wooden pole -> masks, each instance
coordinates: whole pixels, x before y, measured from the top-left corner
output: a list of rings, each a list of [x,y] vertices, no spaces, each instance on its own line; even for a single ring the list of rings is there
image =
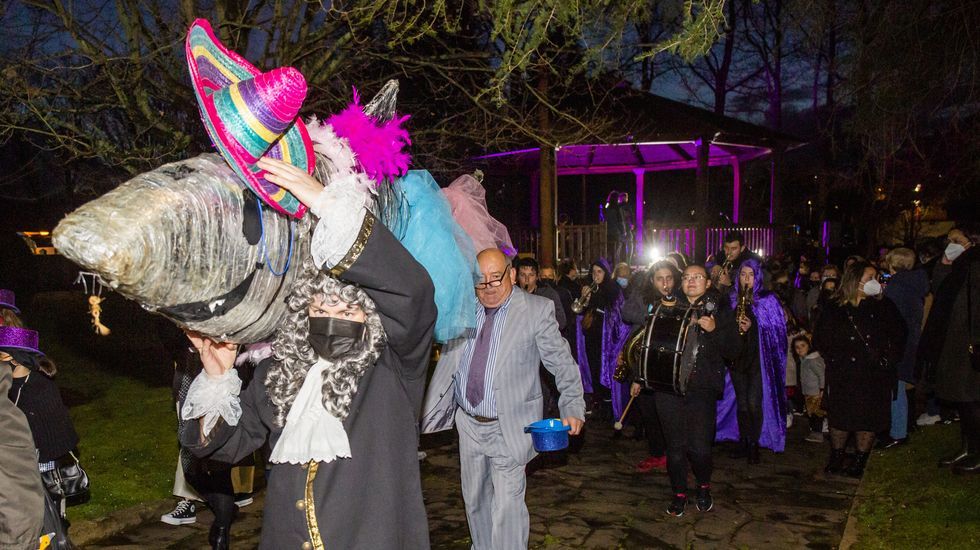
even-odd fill
[[[557,179],[555,162],[556,152],[553,147],[546,145],[541,145],[540,150],[539,206],[540,234],[538,260],[541,265],[556,265],[557,250],[556,245],[556,197]]]
[[[707,247],[707,238],[706,231],[710,222],[708,206],[709,202],[708,171],[709,150],[710,144],[703,138],[699,138],[696,143],[697,164],[696,179],[696,192],[695,215],[698,230],[696,236],[695,251],[695,260],[702,263],[708,254]]]
[[[733,179],[733,202],[731,219],[733,224],[738,225],[740,222],[740,198],[741,178],[740,163],[737,159],[732,161]]]
[[[643,168],[634,169],[635,179],[635,192],[634,196],[635,210],[635,217],[634,221],[635,233],[635,246],[633,258],[638,259],[643,258],[644,228],[644,202],[643,204],[645,171]]]

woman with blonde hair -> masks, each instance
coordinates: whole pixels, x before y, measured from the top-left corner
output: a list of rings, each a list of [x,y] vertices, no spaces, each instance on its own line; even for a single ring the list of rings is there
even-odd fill
[[[905,326],[900,313],[890,299],[877,299],[881,292],[877,269],[865,260],[857,260],[846,267],[835,297],[821,314],[814,335],[814,346],[826,360],[826,384],[825,403],[828,414],[832,450],[825,472],[860,478],[863,474],[876,434],[889,429],[892,395],[896,386],[896,367],[902,356],[905,336]],[[851,433],[855,436],[856,455],[845,468],[845,446]]]

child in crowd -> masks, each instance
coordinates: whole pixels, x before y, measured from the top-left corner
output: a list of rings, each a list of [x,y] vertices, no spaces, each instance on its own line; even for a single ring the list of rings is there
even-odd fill
[[[823,359],[817,351],[811,351],[811,341],[804,333],[795,337],[792,342],[793,356],[797,366],[801,390],[805,401],[805,409],[810,425],[810,432],[805,441],[820,443],[824,441],[822,430],[823,419],[826,414],[822,406],[822,401],[825,384],[825,364]]]

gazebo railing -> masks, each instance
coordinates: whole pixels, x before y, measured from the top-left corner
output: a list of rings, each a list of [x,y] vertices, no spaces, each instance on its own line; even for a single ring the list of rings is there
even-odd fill
[[[593,225],[563,225],[559,226],[557,234],[558,259],[572,258],[580,268],[587,266],[598,257],[608,257],[608,247],[606,225],[605,223]]]
[[[775,253],[775,236],[773,227],[757,226],[734,226],[708,227],[702,237],[696,226],[647,228],[645,232],[644,245],[645,249],[642,256],[634,258],[634,264],[644,264],[649,262],[651,252],[662,254],[679,251],[690,257],[703,256],[717,253],[723,246],[724,237],[731,231],[738,230],[744,235],[746,246],[755,252],[762,251],[762,255],[767,257]],[[580,266],[587,265],[598,257],[610,258],[612,244],[608,242],[605,223],[594,225],[563,225],[558,228],[557,245],[558,259],[573,258]],[[517,244],[519,251],[535,253],[537,249],[538,232],[528,230],[519,232]]]
[[[739,231],[744,235],[746,246],[753,251],[762,251],[762,256],[771,256],[775,251],[774,231],[772,227],[758,226],[734,226],[712,227],[706,229],[703,239],[698,239],[699,233],[696,227],[648,228],[645,233],[645,244],[648,254],[650,247],[654,247],[660,254],[664,254],[675,251],[679,251],[690,257],[696,256],[699,251],[705,256],[716,253],[722,249],[725,236],[732,231]]]

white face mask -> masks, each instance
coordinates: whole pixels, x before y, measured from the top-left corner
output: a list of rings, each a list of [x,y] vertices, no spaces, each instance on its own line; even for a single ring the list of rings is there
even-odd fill
[[[966,250],[964,246],[954,242],[950,242],[947,246],[944,253],[947,259],[951,261],[954,261]]]
[[[876,296],[881,293],[882,289],[881,284],[876,280],[872,279],[864,283],[863,287],[863,291],[865,295],[869,297]]]

